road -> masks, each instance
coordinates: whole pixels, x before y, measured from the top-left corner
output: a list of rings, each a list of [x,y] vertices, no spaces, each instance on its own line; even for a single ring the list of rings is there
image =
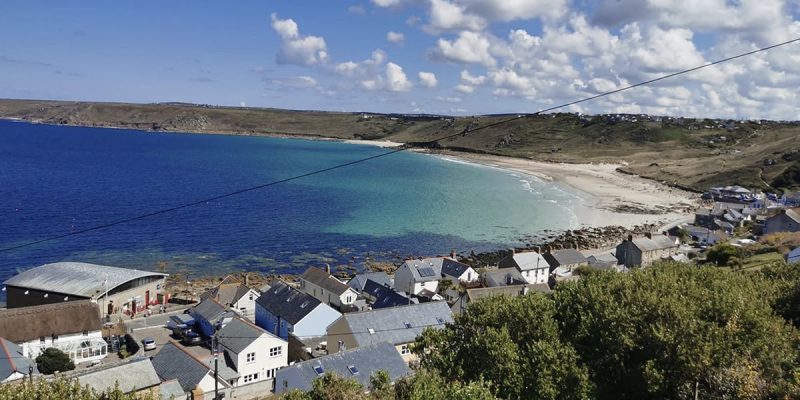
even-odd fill
[[[162,314],[154,314],[150,316],[139,317],[132,319],[123,319],[128,332],[154,327],[164,327],[170,316],[182,314],[186,308],[182,308]]]

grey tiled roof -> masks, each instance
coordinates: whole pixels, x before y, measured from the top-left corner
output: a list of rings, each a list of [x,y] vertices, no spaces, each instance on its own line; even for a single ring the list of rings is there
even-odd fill
[[[96,391],[101,392],[113,389],[118,382],[120,390],[124,393],[128,393],[159,385],[161,381],[153,366],[151,359],[144,359],[118,365],[108,368],[93,371],[76,377],[81,386],[88,386]]]
[[[401,305],[405,305],[412,304],[412,300],[390,288],[369,279],[364,287],[363,293],[367,293],[376,298],[372,305],[374,309],[398,306]]]
[[[311,360],[297,363],[279,370],[275,380],[275,394],[281,394],[294,389],[305,391],[311,390],[313,380],[318,377],[315,368],[322,367],[323,373],[332,373],[341,377],[355,379],[367,389],[370,383],[370,376],[379,371],[386,371],[392,383],[403,377],[409,375],[411,371],[393,345],[384,342],[337,353]],[[350,367],[355,367],[356,373],[351,372]]]
[[[555,250],[545,255],[545,257],[552,267],[557,267],[563,265],[579,264],[583,263],[587,263],[589,261],[578,250],[572,249],[561,249],[559,250]]]
[[[301,275],[300,279],[307,281],[325,290],[340,296],[346,292],[350,287],[329,274],[327,272],[315,267],[310,267]]]
[[[136,279],[150,276],[163,277],[168,275],[154,272],[76,262],[60,262],[44,265],[27,270],[5,281],[6,285],[21,287],[88,298],[104,294],[107,288],[110,292],[116,287]],[[108,279],[107,285],[103,282]]]
[[[411,342],[428,327],[443,328],[445,323],[453,322],[452,313],[445,301],[432,302],[385,308],[354,313],[344,314],[341,318],[345,319],[356,342],[361,346],[383,342],[388,342],[396,345]],[[410,324],[411,328],[407,328],[406,324]]]
[[[488,270],[484,272],[484,278],[489,286],[505,286],[509,285],[509,277],[511,281],[511,285],[525,284],[527,282],[521,274],[516,268],[499,268],[501,269]]]
[[[219,331],[217,333],[218,343],[233,352],[238,354],[258,339],[261,335],[274,336],[274,335],[240,318],[235,318]]]
[[[348,281],[348,286],[359,292],[361,292],[366,284],[367,280],[371,280],[379,284],[384,286],[388,284],[391,287],[393,287],[393,283],[389,277],[385,272],[370,272],[356,275]]]
[[[522,271],[545,268],[549,268],[550,266],[541,254],[534,251],[529,251],[507,255],[500,263],[500,267],[515,267]]]
[[[250,289],[244,285],[233,283],[224,283],[210,289],[201,295],[201,299],[213,298],[222,304],[229,306],[239,301],[243,297],[249,293]]]
[[[192,315],[198,315],[202,317],[208,321],[212,322],[212,323],[216,321],[228,312],[227,307],[218,302],[212,298],[207,298],[202,301],[196,306],[192,310]]]
[[[263,293],[257,300],[257,303],[272,314],[278,316],[289,323],[295,325],[304,318],[322,302],[309,295],[291,287],[285,283],[280,281],[275,281],[269,291]]]
[[[177,379],[185,393],[195,388],[210,371],[210,367],[201,361],[193,357],[174,343],[171,342],[164,345],[161,349],[151,360],[155,370],[161,380]]]
[[[470,268],[470,266],[448,258],[444,258],[442,263],[441,274],[444,275],[456,278],[460,277],[465,272]]]
[[[445,275],[459,277],[469,266],[454,260],[447,257],[432,257],[430,258],[405,260],[404,265],[408,267],[412,275],[414,282],[425,282],[439,280]],[[434,272],[426,276],[420,275],[420,269],[429,268]]]
[[[4,338],[0,337],[0,381],[7,379],[9,377],[16,372],[20,373],[27,376],[29,373],[29,368],[32,364],[35,372],[37,370],[34,362],[28,358],[23,356],[23,349],[19,345],[15,344]]]
[[[185,397],[185,393],[177,380],[174,379],[162,382],[159,389],[162,400],[179,400]]]

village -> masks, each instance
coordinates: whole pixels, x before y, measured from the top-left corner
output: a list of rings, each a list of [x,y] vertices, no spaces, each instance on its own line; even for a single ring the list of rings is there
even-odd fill
[[[497,262],[476,266],[473,257],[461,257],[453,250],[449,255],[408,259],[391,271],[365,271],[353,274],[333,270],[327,265],[309,266],[301,276],[252,281],[248,275],[224,277],[196,297],[178,285],[170,284],[166,273],[73,262],[52,263],[27,270],[3,282],[8,307],[0,311],[0,381],[11,384],[27,379],[52,379],[51,371],[38,371],[37,358],[55,349],[69,357],[75,370],[56,372],[101,392],[117,385],[125,393],[146,391],[165,399],[256,399],[277,396],[295,389],[310,390],[314,379],[328,372],[357,380],[367,388],[374,373],[384,370],[392,382],[412,374],[419,360],[413,352],[413,342],[426,328],[441,329],[478,299],[496,296],[519,296],[535,292],[549,293],[555,286],[580,279],[582,274],[603,271],[623,273],[635,268],[646,268],[661,260],[725,268],[755,268],[771,262],[800,262],[800,212],[800,192],[789,192],[781,196],[754,191],[738,186],[716,187],[702,195],[702,202],[692,218],[662,226],[663,231],[629,232],[612,246],[591,249],[572,232],[551,244],[527,249],[508,249]],[[723,263],[716,255],[723,246],[735,250]]]

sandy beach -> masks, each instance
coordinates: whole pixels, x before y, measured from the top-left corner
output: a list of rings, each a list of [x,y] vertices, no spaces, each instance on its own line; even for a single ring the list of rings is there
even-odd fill
[[[582,227],[598,227],[616,225],[630,227],[643,224],[667,224],[673,221],[688,219],[697,206],[699,198],[697,194],[664,185],[652,180],[617,172],[617,164],[576,164],[552,163],[498,156],[457,152],[445,152],[446,156],[533,176],[546,181],[562,185],[565,190],[576,192],[584,199],[584,205],[574,210]]]

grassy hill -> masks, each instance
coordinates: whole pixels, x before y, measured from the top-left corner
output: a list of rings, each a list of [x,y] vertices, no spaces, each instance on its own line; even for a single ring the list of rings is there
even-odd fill
[[[383,139],[451,150],[475,152],[559,162],[611,162],[624,164],[621,171],[640,175],[691,189],[702,190],[714,185],[737,184],[753,187],[784,189],[800,188],[800,125],[794,123],[762,122],[739,122],[732,125],[710,120],[672,120],[668,122],[636,121],[618,121],[602,116],[583,118],[573,114],[553,114],[527,118],[430,144],[436,138],[461,132],[468,126],[481,126],[506,119],[510,116],[451,117],[394,115],[201,106],[181,103],[146,104],[68,102],[0,99],[0,118],[16,118],[41,123],[140,129],[144,130],[252,135],[283,135],[348,139]]]

